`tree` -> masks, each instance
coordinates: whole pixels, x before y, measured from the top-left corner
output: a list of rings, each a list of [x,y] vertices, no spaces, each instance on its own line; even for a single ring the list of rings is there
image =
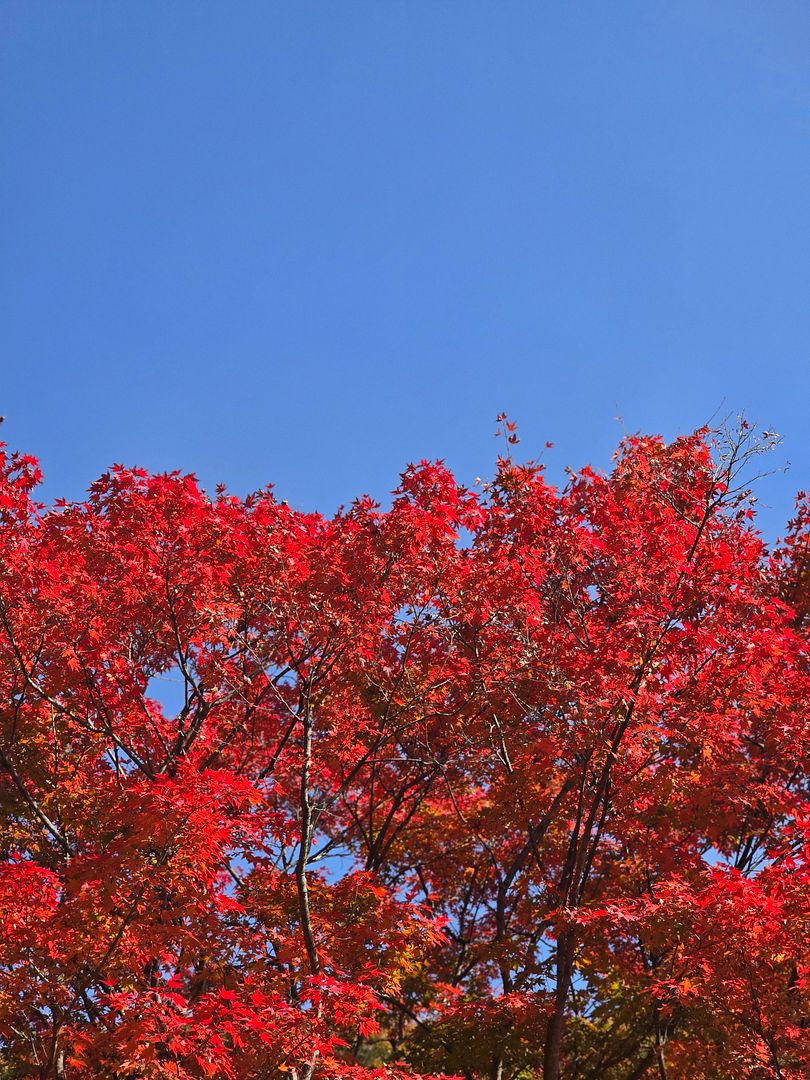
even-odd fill
[[[808,878],[808,628],[810,624],[810,504],[802,495],[784,541],[770,552],[759,534],[741,473],[762,448],[745,425],[734,438],[703,430],[672,443],[641,436],[623,441],[609,476],[584,468],[557,491],[536,465],[500,458],[494,480],[478,493],[460,487],[441,462],[408,467],[387,511],[365,498],[330,518],[295,511],[265,490],[241,501],[221,490],[210,500],[192,477],[116,467],[92,486],[85,502],[46,508],[33,501],[39,473],[34,459],[6,454],[0,469],[0,801],[0,1038],[10,1076],[68,1077],[393,1078],[436,1073],[478,1080],[770,1077],[797,1080],[810,1069],[810,882]],[[167,678],[182,688],[179,709],[160,704]]]

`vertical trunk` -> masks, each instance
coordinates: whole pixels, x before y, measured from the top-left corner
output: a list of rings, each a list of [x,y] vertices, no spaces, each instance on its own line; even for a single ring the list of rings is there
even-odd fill
[[[664,1047],[666,1041],[661,1029],[660,1017],[656,1016],[655,1041],[655,1052],[659,1075],[660,1080],[668,1080],[668,1073],[665,1056]]]
[[[575,947],[574,932],[566,929],[558,938],[556,952],[556,984],[554,1012],[550,1018],[544,1050],[543,1080],[559,1080],[560,1074],[567,1001],[573,972],[573,963]]]
[[[295,872],[302,932],[311,976],[320,973],[320,962],[312,925],[307,878],[307,866],[311,850],[313,829],[312,812],[309,789],[312,752],[312,713],[307,705],[303,720],[303,754],[300,791],[301,807],[301,836],[299,853]],[[300,1080],[311,1080],[317,1063],[318,1053],[316,1050],[310,1059],[301,1067]],[[319,1003],[315,1014],[320,1018],[321,1008]]]
[[[319,959],[312,926],[307,879],[307,868],[312,842],[312,815],[309,788],[312,747],[312,716],[308,708],[303,718],[304,738],[300,793],[301,803],[301,836],[299,853],[295,872],[302,932],[311,974],[316,975],[320,969]]]
[[[663,1047],[660,1045],[656,1047],[656,1055],[660,1080],[668,1080],[668,1074]]]

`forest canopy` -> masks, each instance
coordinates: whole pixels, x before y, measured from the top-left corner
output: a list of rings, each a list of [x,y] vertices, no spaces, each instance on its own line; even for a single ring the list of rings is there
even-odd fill
[[[810,627],[810,502],[801,494],[782,540],[768,546],[759,531],[749,484],[764,446],[745,425],[731,436],[704,429],[671,442],[639,435],[622,441],[609,472],[581,469],[555,488],[540,465],[515,461],[506,420],[507,449],[489,483],[465,489],[440,461],[407,467],[388,508],[364,497],[330,517],[295,510],[266,489],[241,500],[223,490],[208,498],[193,476],[116,467],[91,486],[85,502],[39,505],[37,461],[5,451],[0,461],[0,1053],[9,1077],[348,1080],[446,1075],[476,1080],[612,1080],[806,1077],[810,1068],[810,916],[808,762],[808,631]]]

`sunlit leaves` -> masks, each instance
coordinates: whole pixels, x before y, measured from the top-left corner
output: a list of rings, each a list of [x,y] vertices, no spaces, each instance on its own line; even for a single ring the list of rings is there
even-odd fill
[[[555,489],[539,465],[514,461],[515,426],[502,417],[507,453],[478,494],[461,486],[440,461],[408,467],[387,510],[363,497],[330,519],[278,503],[269,488],[241,501],[222,491],[209,500],[192,477],[116,467],[92,486],[85,503],[44,509],[31,501],[39,470],[32,459],[5,457],[0,465],[0,807],[0,1045],[19,1069],[46,1077],[251,1078],[261,1075],[394,1080],[422,1071],[471,1077],[557,1075],[585,1080],[670,1075],[800,1078],[810,1065],[808,822],[807,502],[802,498],[785,539],[770,553],[758,533],[739,472],[759,451],[747,429],[726,443],[706,430],[673,442],[637,436],[623,442],[610,475],[584,468]]]

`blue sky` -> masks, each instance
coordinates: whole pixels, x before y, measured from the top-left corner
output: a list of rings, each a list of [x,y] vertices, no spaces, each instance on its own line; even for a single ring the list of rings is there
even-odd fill
[[[765,483],[766,528],[778,529],[797,488],[810,486],[810,356],[810,6],[803,0],[667,2],[286,2],[1,2],[0,7],[0,405],[6,441],[41,457],[47,473],[46,497],[75,497],[112,462],[196,471],[208,487],[222,480],[240,494],[270,481],[295,505],[328,511],[364,490],[383,498],[407,460],[442,456],[469,482],[493,468],[495,415],[504,408],[519,422],[526,457],[555,442],[546,459],[555,478],[567,464],[605,466],[623,429],[674,433],[739,409],[785,436],[772,464],[793,466]]]

